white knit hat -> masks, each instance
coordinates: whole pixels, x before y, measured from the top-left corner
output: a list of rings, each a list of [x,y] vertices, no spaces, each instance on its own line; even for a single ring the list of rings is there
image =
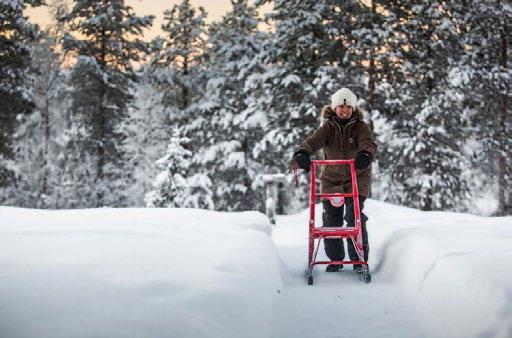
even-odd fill
[[[353,108],[355,108],[357,103],[357,98],[355,94],[347,88],[341,88],[341,89],[334,93],[331,97],[331,107],[334,111],[337,106],[344,105],[348,105],[352,107]]]

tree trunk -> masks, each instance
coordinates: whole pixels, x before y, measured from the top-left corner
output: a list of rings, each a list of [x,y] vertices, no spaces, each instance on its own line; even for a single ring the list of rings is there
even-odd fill
[[[375,75],[376,71],[375,66],[375,47],[371,46],[370,50],[368,75],[369,77],[368,82],[368,86],[367,101],[369,110],[368,114],[369,118],[369,127],[373,135],[374,129],[373,122],[371,118],[371,112],[374,101],[375,81]],[[375,20],[375,15],[376,11],[375,6],[375,2],[371,0],[371,7],[372,19]]]
[[[187,109],[189,105],[189,93],[187,85],[183,84],[182,85],[183,92],[182,105],[181,109]],[[188,75],[189,72],[188,67],[188,56],[185,56],[183,64],[183,73],[185,76]]]
[[[244,184],[247,189],[244,195],[244,205],[243,210],[255,210],[255,200],[254,202],[255,195],[252,190],[252,182],[247,171],[247,168],[249,164],[250,158],[249,140],[247,136],[244,136],[242,144],[242,150],[244,155],[244,159],[246,166],[244,173]]]
[[[46,96],[45,104],[45,108],[43,112],[43,122],[44,134],[43,143],[44,141],[43,150],[43,161],[42,165],[43,173],[43,179],[42,186],[40,194],[40,200],[42,196],[43,197],[48,196],[48,178],[49,174],[48,161],[49,153],[50,131],[50,117],[49,106],[50,104],[48,96]],[[43,207],[48,207],[45,202]]]
[[[510,174],[507,181],[507,160],[506,156],[507,152],[507,110],[508,106],[507,93],[502,93],[500,96],[500,109],[499,113],[500,133],[500,153],[498,161],[498,182],[499,186],[498,191],[498,206],[497,215],[501,216],[505,215],[511,211],[510,200],[507,201],[506,196],[509,192],[507,188],[507,182],[510,178]],[[503,29],[501,32],[501,42],[500,65],[504,71],[507,67],[507,51],[508,47],[507,38],[507,24],[505,21]]]
[[[103,185],[104,176],[105,154],[105,137],[106,112],[104,108],[106,105],[105,99],[106,94],[106,90],[103,83],[100,89],[100,104],[96,113],[97,114],[98,132],[97,139],[95,140],[96,144],[97,168],[94,191],[96,191],[96,207],[102,207],[103,205],[104,194]],[[107,55],[105,42],[107,37],[105,31],[103,31],[101,37],[101,65],[102,71],[107,71],[106,55]]]

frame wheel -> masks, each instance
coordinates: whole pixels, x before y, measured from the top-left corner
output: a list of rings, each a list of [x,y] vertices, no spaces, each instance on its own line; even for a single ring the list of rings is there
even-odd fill
[[[307,284],[309,285],[313,285],[313,276],[309,275],[308,277],[307,275]]]
[[[371,274],[368,272],[365,272],[361,273],[359,277],[361,281],[365,282],[366,283],[370,283],[371,281]]]

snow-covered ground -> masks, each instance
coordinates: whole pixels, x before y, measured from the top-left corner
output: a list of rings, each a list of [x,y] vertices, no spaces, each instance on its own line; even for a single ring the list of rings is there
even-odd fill
[[[45,211],[0,207],[0,338],[48,337],[277,337],[512,337],[512,223],[512,218],[490,218],[442,212],[423,212],[370,200],[365,205],[370,239],[370,264],[373,270],[372,283],[364,285],[347,266],[341,273],[328,274],[317,266],[314,286],[306,286],[303,276],[306,261],[307,213],[278,217],[276,226],[272,227],[263,215],[255,212],[223,213],[191,209],[97,209],[66,211]]]

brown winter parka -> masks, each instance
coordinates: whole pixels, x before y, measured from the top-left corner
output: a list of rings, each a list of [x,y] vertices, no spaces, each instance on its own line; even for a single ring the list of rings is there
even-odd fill
[[[373,139],[371,132],[367,124],[363,120],[363,115],[361,110],[357,106],[348,122],[342,124],[330,106],[326,106],[321,110],[321,114],[325,122],[313,134],[297,146],[296,151],[306,151],[310,156],[315,154],[318,150],[323,149],[323,159],[331,160],[338,159],[354,159],[357,153],[362,150],[367,151],[371,156],[372,162],[376,155],[376,144]],[[321,193],[352,193],[352,188],[349,165],[323,165],[321,169],[320,180],[320,189]],[[358,190],[360,196],[369,197],[371,186],[371,163],[368,168],[356,171],[357,177]]]

